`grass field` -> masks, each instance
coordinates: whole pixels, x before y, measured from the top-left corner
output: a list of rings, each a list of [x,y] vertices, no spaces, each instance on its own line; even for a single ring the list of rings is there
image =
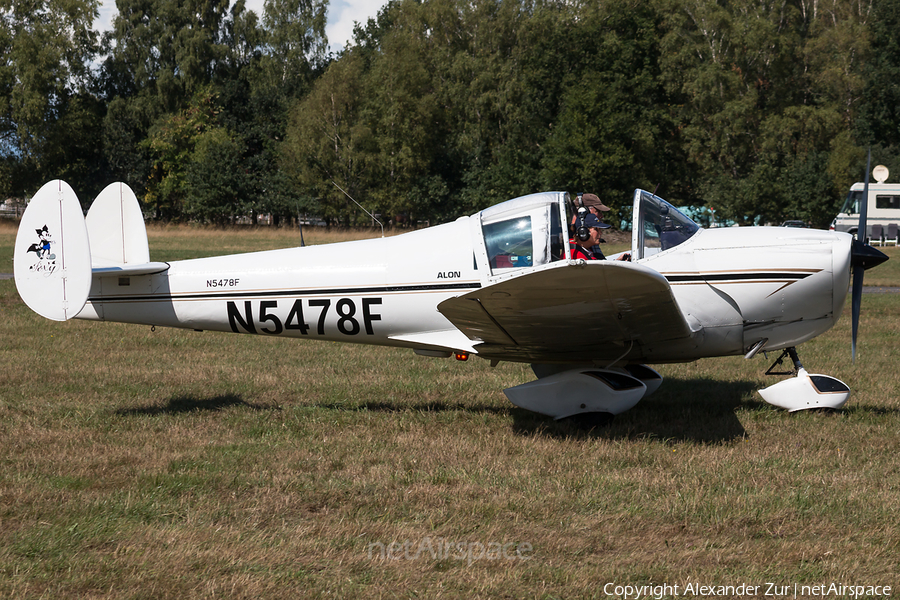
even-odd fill
[[[500,390],[533,378],[527,366],[424,358],[402,350],[75,321],[57,324],[40,318],[20,303],[13,280],[1,280],[0,302],[0,598],[97,598],[624,598],[624,585],[670,585],[663,597],[713,597],[688,586],[759,586],[744,596],[813,597],[811,585],[893,586],[892,596],[900,591],[900,413],[898,360],[900,294],[867,294],[864,298],[858,361],[850,364],[849,306],[835,329],[799,348],[807,369],[841,378],[854,390],[847,409],[839,412],[789,414],[763,403],[755,391],[776,381],[762,375],[774,357],[714,359],[659,367],[666,379],[662,389],[602,429],[585,432],[515,408]],[[218,231],[171,228],[150,230],[151,259],[160,260],[297,245],[296,231]],[[867,274],[867,285],[900,286],[900,251],[886,249],[892,260]],[[0,272],[10,272],[14,230],[0,229]],[[325,241],[310,231],[306,243]]]

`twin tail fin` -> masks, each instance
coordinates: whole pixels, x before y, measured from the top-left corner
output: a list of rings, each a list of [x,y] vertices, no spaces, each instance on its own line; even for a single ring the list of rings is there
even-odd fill
[[[32,310],[48,319],[62,321],[76,317],[86,304],[94,277],[128,274],[145,274],[166,271],[168,264],[149,261],[149,248],[142,212],[133,191],[124,183],[114,183],[104,189],[94,202],[86,218],[75,193],[67,183],[61,180],[54,180],[44,185],[31,200],[19,224],[14,251],[14,276],[19,295]]]

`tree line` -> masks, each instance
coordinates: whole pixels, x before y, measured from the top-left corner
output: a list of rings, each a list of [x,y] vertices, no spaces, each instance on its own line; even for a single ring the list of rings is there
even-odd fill
[[[547,190],[596,191],[619,216],[626,216],[634,187],[652,190],[676,204],[706,206],[739,223],[801,219],[823,228],[834,217],[850,184],[861,179],[868,147],[876,160],[900,173],[900,79],[899,0],[393,0],[373,19],[357,25],[352,42],[338,54],[329,53],[325,32],[327,0],[267,0],[259,16],[239,0],[119,0],[112,30],[102,35],[93,29],[98,0],[0,0],[0,197],[28,197],[49,179],[66,178],[86,205],[108,183],[121,180],[132,186],[152,219],[226,224],[236,218],[271,213],[278,222],[306,213],[344,226],[370,222],[350,198],[394,225],[449,220],[521,194]]]

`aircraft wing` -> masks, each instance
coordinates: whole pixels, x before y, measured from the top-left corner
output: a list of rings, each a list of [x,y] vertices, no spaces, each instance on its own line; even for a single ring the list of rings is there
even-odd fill
[[[691,338],[692,330],[677,304],[667,280],[657,272],[636,264],[614,261],[593,261],[582,264],[559,262],[546,268],[486,286],[478,290],[441,302],[437,309],[455,326],[476,343],[474,347],[480,355],[489,358],[535,362],[612,361],[633,349]]]

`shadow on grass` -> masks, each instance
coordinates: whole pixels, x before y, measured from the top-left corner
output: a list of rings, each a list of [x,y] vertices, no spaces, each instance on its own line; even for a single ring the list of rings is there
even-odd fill
[[[314,404],[314,408],[341,411],[396,413],[413,412],[428,413],[457,412],[474,414],[511,415],[513,432],[522,435],[538,435],[556,438],[589,437],[612,439],[636,439],[650,437],[678,441],[692,441],[704,443],[717,443],[742,438],[746,433],[736,414],[738,408],[753,410],[769,407],[765,402],[750,399],[757,386],[755,382],[725,382],[709,379],[667,379],[656,393],[639,403],[635,407],[611,420],[595,416],[577,420],[568,419],[559,421],[512,405],[473,404],[462,402],[432,401],[420,403],[374,401],[358,403],[332,403]]]
[[[249,408],[253,410],[262,410],[277,409],[277,406],[248,403],[239,396],[232,393],[209,398],[198,398],[191,396],[181,396],[170,398],[166,404],[162,406],[156,405],[117,410],[116,414],[122,416],[141,416],[174,415],[196,412],[214,412],[237,406]]]
[[[486,414],[505,415],[511,412],[511,407],[480,404],[476,405],[459,402],[430,401],[422,403],[399,402],[395,403],[383,402],[367,402],[351,404],[334,403],[310,405],[321,409],[341,411],[358,411],[363,412],[367,411],[388,413],[419,412],[429,413],[454,412],[463,412],[475,414]]]
[[[557,421],[525,410],[517,409],[512,410],[515,432],[527,435],[535,434],[563,438],[592,437],[610,439],[656,438],[675,441],[688,441],[704,443],[720,443],[742,438],[746,433],[736,414],[738,407],[753,410],[768,406],[764,402],[746,399],[757,387],[752,382],[724,382],[707,379],[684,380],[680,379],[667,379],[656,393],[638,403],[635,407],[613,418],[606,416],[591,416]]]

